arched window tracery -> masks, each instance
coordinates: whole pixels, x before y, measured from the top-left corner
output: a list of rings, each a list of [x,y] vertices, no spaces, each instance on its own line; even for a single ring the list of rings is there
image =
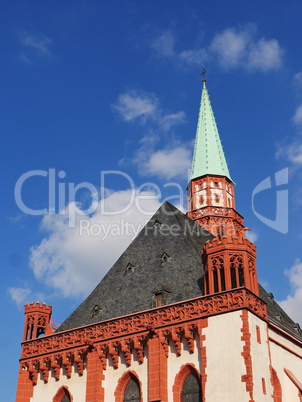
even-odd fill
[[[140,388],[138,382],[135,378],[131,378],[126,387],[124,395],[124,402],[140,402]]]
[[[201,391],[200,382],[196,375],[191,372],[187,376],[184,382],[181,395],[181,401],[184,402],[200,402],[201,400]]]

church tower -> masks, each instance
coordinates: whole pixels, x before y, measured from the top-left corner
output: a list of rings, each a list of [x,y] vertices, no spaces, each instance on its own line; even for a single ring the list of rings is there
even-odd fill
[[[89,295],[55,331],[51,306],[38,302],[25,305],[25,317],[16,402],[177,402],[186,401],[197,402],[237,401],[261,402],[302,401],[302,388],[300,380],[302,371],[302,332],[275,301],[272,294],[267,292],[258,284],[256,268],[256,248],[245,236],[245,229],[242,216],[236,211],[234,187],[226,162],[204,79],[191,178],[188,188],[189,209],[188,217],[166,200]]]
[[[204,283],[204,294],[210,294],[241,287],[245,287],[258,295],[258,284],[256,266],[256,247],[246,237],[243,217],[236,211],[235,202],[234,184],[231,178],[225,157],[206,85],[206,81],[204,78],[193,157],[190,181],[188,188],[188,216],[216,237],[212,242],[208,242],[203,250],[203,260],[205,268]]]

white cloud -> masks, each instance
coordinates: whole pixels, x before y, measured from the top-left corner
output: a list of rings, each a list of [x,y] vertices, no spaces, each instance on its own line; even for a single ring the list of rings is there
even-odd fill
[[[158,199],[154,193],[146,191],[135,197],[135,190],[115,192],[108,192],[106,198],[100,201],[94,214],[89,216],[76,216],[75,226],[71,228],[66,215],[48,215],[43,217],[42,224],[43,229],[48,231],[48,236],[44,238],[40,244],[31,248],[30,265],[37,279],[47,285],[53,291],[60,292],[64,297],[79,296],[87,295],[100,280],[150,218],[160,205]],[[67,209],[72,212],[75,207],[70,204]],[[136,201],[126,206],[134,197]],[[112,214],[104,214],[104,209]],[[149,198],[144,200],[143,196]],[[125,209],[120,213],[116,212]]]
[[[165,111],[160,107],[160,103],[157,97],[153,94],[135,90],[128,90],[118,96],[117,101],[112,105],[113,109],[117,111],[125,121],[130,122],[138,121],[142,124],[149,122],[157,125],[157,127],[164,131],[168,131],[174,126],[184,123],[185,119],[185,114],[182,110],[174,113],[169,113]]]
[[[51,53],[49,49],[49,45],[52,43],[51,39],[43,35],[37,36],[39,35],[34,35],[26,33],[21,36],[21,44],[27,48],[30,49],[34,50],[38,56],[45,57],[50,57]],[[26,54],[22,53],[21,53],[20,57],[22,58],[20,59],[26,62],[30,62],[30,60]]]
[[[181,62],[185,62],[187,65],[191,65],[193,66],[195,65],[200,67],[203,63],[207,62],[210,58],[209,54],[206,49],[201,48],[201,49],[190,50],[186,50],[182,51],[178,54],[178,57]]]
[[[287,296],[287,298],[279,303],[280,305],[294,321],[299,322],[302,326],[302,312],[301,308],[302,302],[302,262],[298,259],[296,259],[295,263],[290,269],[285,272],[288,277],[289,277],[291,286],[291,294]]]
[[[276,155],[277,159],[281,157],[286,159],[290,162],[297,167],[302,164],[302,145],[299,141],[295,141],[291,143],[283,146],[279,145]]]
[[[170,31],[165,31],[151,43],[151,47],[156,50],[159,54],[164,56],[167,57],[174,57],[175,53],[174,47],[175,45],[175,38],[172,32]]]
[[[237,66],[242,63],[246,55],[246,49],[249,39],[250,34],[246,30],[239,32],[235,29],[229,28],[218,34],[214,37],[209,47],[209,51],[217,58],[221,66],[225,69],[229,69]]]
[[[294,83],[297,87],[301,88],[302,86],[302,71],[299,72],[294,75]]]
[[[117,100],[113,107],[116,111],[117,110],[123,119],[128,122],[136,120],[140,120],[143,124],[149,118],[154,118],[158,111],[159,106],[159,102],[155,95],[150,93],[145,93],[133,90],[131,90],[126,92],[119,95]]]
[[[151,153],[147,159],[141,157],[140,163],[140,167],[142,170],[144,175],[151,176],[157,176],[168,180],[175,179],[184,178],[188,176],[188,170],[191,164],[191,151],[184,146],[179,146],[174,148],[170,148],[154,151],[156,152]]]
[[[219,65],[224,70],[229,70],[235,68],[242,68],[251,71],[260,71],[265,72],[278,69],[282,66],[283,58],[283,51],[278,41],[274,39],[257,38],[257,29],[255,24],[249,24],[238,28],[230,27],[216,34],[208,44],[194,49],[187,49],[177,52],[175,50],[175,37],[171,32],[163,34],[153,42],[152,47],[162,56],[171,58],[173,61],[183,63],[190,66],[199,65],[206,62],[212,61]]]
[[[168,131],[174,126],[181,124],[183,124],[185,121],[185,114],[183,111],[179,111],[179,112],[168,114],[161,114],[161,115],[158,120],[158,122],[163,129],[163,130]]]
[[[249,70],[259,70],[264,72],[280,68],[282,64],[283,52],[277,40],[273,39],[267,40],[263,38],[259,40],[256,39],[256,27],[253,25],[248,25],[240,29],[231,28],[227,29],[215,36],[209,48],[212,53],[216,58],[222,67],[226,69],[230,69],[234,67],[242,67]]]
[[[258,234],[255,232],[251,230],[250,231],[246,231],[245,233],[248,240],[249,240],[253,243],[255,243],[258,239]]]
[[[247,61],[247,66],[248,68],[257,70],[258,69],[264,72],[271,70],[275,70],[280,68],[282,64],[282,59],[283,51],[280,46],[276,39],[266,40],[262,38],[258,42],[250,44],[250,48]]]
[[[25,288],[11,287],[7,289],[13,301],[20,307],[24,305],[26,303],[31,301],[33,300],[30,300],[32,293],[31,289],[29,288]]]
[[[302,104],[298,106],[295,113],[293,117],[293,120],[294,124],[299,126],[302,125]]]

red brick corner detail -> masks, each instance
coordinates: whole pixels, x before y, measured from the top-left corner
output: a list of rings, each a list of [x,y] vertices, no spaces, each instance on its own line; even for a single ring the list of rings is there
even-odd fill
[[[246,374],[242,376],[241,381],[246,383],[246,390],[249,395],[249,402],[254,402],[253,393],[253,386],[254,388],[253,377],[252,363],[251,352],[251,335],[249,329],[248,310],[243,310],[241,315],[242,321],[242,328],[241,330],[242,334],[241,339],[244,343],[243,350],[241,354],[243,356],[244,362],[246,369]]]
[[[277,374],[276,370],[271,366],[270,368],[271,370],[271,383],[273,387],[273,393],[272,397],[274,402],[282,402],[282,390],[280,381]]]

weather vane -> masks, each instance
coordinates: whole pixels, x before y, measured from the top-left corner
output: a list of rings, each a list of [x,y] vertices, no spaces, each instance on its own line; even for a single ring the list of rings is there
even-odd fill
[[[202,65],[203,69],[201,74],[203,78],[202,79],[203,82],[207,81],[206,80],[206,75],[207,71],[205,69],[204,65],[203,66]]]

